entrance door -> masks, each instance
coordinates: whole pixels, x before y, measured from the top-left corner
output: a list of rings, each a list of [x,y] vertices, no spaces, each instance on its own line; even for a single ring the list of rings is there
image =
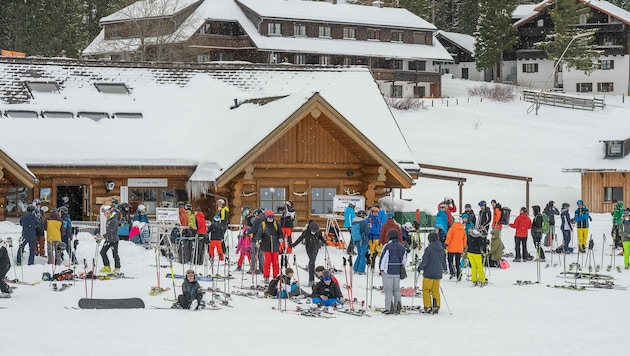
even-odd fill
[[[65,204],[68,208],[70,216],[73,221],[82,221],[83,217],[83,186],[57,186],[57,208]]]

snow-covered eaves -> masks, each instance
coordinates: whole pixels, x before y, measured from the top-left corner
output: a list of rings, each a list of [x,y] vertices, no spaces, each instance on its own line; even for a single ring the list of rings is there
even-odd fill
[[[146,19],[166,17],[170,17],[187,8],[190,6],[204,0],[140,0],[108,16],[104,17],[100,20],[101,25],[108,23],[118,22],[133,19]]]
[[[436,36],[441,36],[459,47],[474,56],[475,41],[476,42],[474,37],[466,34],[450,32],[439,30],[436,34]]]
[[[535,5],[519,5],[511,17],[520,19],[514,23],[513,26],[518,27],[531,21],[541,15],[546,7],[553,4],[553,0],[545,0]],[[607,1],[601,0],[579,0],[583,3],[592,8],[602,12],[626,24],[630,25],[630,12],[627,11]]]
[[[427,21],[403,8],[394,8],[344,4],[336,4],[320,1],[284,0],[235,0],[240,4],[266,19],[295,20],[373,26],[383,26],[395,28],[404,28],[422,30],[438,30],[435,26]]]
[[[200,65],[193,64],[131,63],[42,59],[13,59],[1,58],[0,66],[0,141],[11,153],[13,158],[27,165],[103,166],[200,166],[194,177],[206,181],[215,181],[218,173],[230,167],[301,107],[317,92],[347,120],[394,162],[411,162],[415,160],[395,122],[394,118],[368,68],[362,67],[329,67],[227,63]],[[25,81],[55,82],[59,84],[59,93],[34,93],[32,98],[24,88]],[[110,94],[98,92],[94,83],[124,83],[130,94]],[[64,119],[43,118],[39,113],[51,110],[73,113],[74,118]],[[5,113],[18,110],[36,113],[38,118],[12,118]],[[141,112],[141,118],[130,119],[116,118],[113,112]],[[77,112],[105,112],[109,118],[94,120]],[[35,136],[38,149],[26,144]],[[20,101],[7,99],[20,93]],[[259,99],[271,97],[276,100],[269,101]]]
[[[33,188],[38,182],[36,177],[28,168],[23,162],[16,161],[14,157],[10,155],[4,147],[0,147],[0,180],[5,177],[7,173],[10,173],[17,178],[22,185],[28,188]]]

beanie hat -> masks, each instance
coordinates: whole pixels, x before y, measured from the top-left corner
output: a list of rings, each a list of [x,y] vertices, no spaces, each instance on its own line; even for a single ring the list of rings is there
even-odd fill
[[[399,235],[397,230],[395,229],[390,229],[387,234],[388,240],[391,240],[398,239]]]
[[[394,213],[392,212],[387,212],[386,216],[388,217],[386,218],[394,218]]]
[[[466,203],[468,204],[465,204],[465,208],[471,208],[471,204],[470,203]]]
[[[325,268],[322,272],[322,277],[331,277],[330,271],[326,269]]]
[[[428,238],[429,242],[434,242],[438,240],[438,234],[434,232],[430,232],[432,233],[429,233]]]

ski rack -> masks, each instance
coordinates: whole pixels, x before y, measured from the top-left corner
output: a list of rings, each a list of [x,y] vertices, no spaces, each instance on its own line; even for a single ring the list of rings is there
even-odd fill
[[[167,221],[163,222],[149,223],[150,238],[149,239],[148,249],[159,248],[166,250],[173,256],[177,256],[177,251],[170,238],[173,230],[181,228],[181,224],[178,222],[174,222]]]

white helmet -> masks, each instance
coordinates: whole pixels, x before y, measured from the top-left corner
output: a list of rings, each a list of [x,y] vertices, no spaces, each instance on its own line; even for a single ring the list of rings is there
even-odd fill
[[[147,212],[146,211],[146,207],[144,205],[140,204],[139,206],[138,204],[137,210],[143,213]]]
[[[221,199],[220,198],[217,202],[217,203],[223,205],[221,206],[225,206],[225,200]]]

